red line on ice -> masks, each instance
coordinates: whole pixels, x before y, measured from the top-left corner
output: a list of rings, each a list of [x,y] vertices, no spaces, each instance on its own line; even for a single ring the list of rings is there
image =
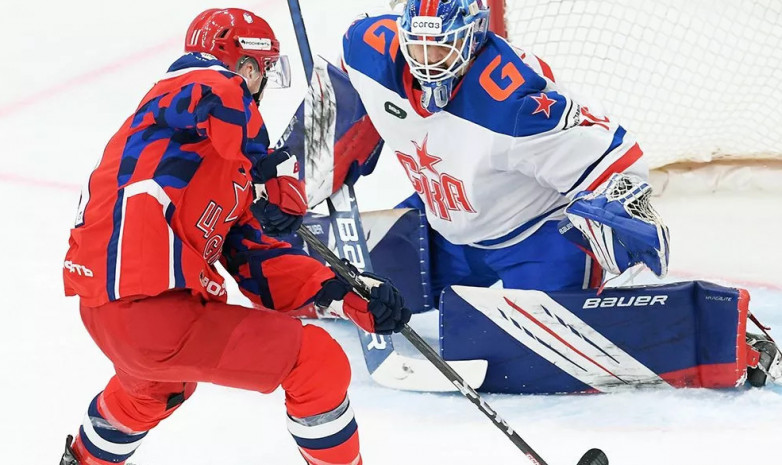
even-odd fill
[[[99,79],[104,78],[106,74],[115,72],[134,65],[152,55],[170,49],[181,42],[181,38],[176,37],[119,58],[98,68],[90,69],[63,81],[47,89],[43,89],[32,95],[27,96],[0,106],[0,119],[34,105],[43,102],[55,95],[89,84]]]
[[[9,173],[4,173],[0,172],[0,183],[19,184],[30,187],[37,187],[72,192],[78,192],[81,190],[81,186],[77,184],[52,180],[36,179]]]

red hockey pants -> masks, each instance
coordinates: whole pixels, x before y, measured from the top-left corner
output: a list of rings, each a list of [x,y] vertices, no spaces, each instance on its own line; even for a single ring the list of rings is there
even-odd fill
[[[109,421],[130,431],[148,431],[169,415],[192,394],[198,381],[268,393],[282,386],[286,393],[286,407],[291,416],[302,418],[318,415],[336,408],[345,400],[350,378],[349,364],[340,346],[323,329],[311,325],[303,326],[299,320],[274,311],[250,309],[218,302],[206,302],[186,291],[171,291],[158,296],[112,302],[98,307],[81,307],[81,315],[86,328],[99,347],[114,364],[116,373],[104,390],[99,408]],[[357,455],[358,440],[357,434],[352,447]]]

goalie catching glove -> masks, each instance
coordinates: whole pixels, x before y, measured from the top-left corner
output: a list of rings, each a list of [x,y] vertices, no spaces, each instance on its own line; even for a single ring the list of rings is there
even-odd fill
[[[302,223],[307,210],[306,194],[303,181],[299,181],[297,159],[284,148],[275,151],[260,160],[253,169],[252,174],[256,192],[256,199],[250,209],[261,225],[264,233],[274,236],[290,234],[296,231]]]
[[[401,331],[404,325],[408,323],[412,314],[404,304],[404,299],[398,290],[387,280],[369,273],[358,274],[356,268],[350,265],[361,280],[371,288],[369,301],[355,293],[350,285],[345,280],[338,276],[323,282],[321,290],[315,295],[315,304],[321,307],[329,307],[334,300],[342,300],[343,304],[340,310],[337,305],[328,308],[342,318],[349,319],[367,332],[379,334],[388,334]]]
[[[640,177],[619,173],[611,176],[608,181],[592,192],[585,191],[578,194],[565,210],[567,218],[560,223],[560,233],[583,248],[587,249],[606,271],[618,275],[636,264],[643,263],[659,277],[666,276],[669,256],[669,233],[661,218],[650,204],[651,186]],[[575,231],[573,227],[577,228],[581,234]]]

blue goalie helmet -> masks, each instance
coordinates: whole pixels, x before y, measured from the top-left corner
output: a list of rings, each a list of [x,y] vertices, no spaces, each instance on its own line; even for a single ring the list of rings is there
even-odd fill
[[[398,24],[400,48],[410,68],[410,72],[420,82],[423,92],[421,105],[432,113],[442,110],[448,103],[456,80],[465,70],[476,53],[486,41],[489,23],[489,9],[483,0],[408,0],[402,16],[397,20]]]

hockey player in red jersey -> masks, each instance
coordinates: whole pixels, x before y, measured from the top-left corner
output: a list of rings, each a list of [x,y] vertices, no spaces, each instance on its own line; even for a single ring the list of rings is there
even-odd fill
[[[268,393],[280,386],[285,390],[289,430],[308,464],[361,464],[357,427],[347,395],[350,373],[348,361],[338,344],[321,328],[304,325],[284,313],[313,301],[321,306],[344,298],[345,315],[369,332],[387,333],[400,330],[410,317],[397,290],[388,282],[376,281],[369,302],[360,298],[330,270],[290,245],[263,234],[295,230],[306,209],[304,187],[296,175],[295,158],[282,149],[270,153],[268,135],[257,106],[267,82],[284,83],[288,75],[273,32],[262,18],[241,9],[206,10],[193,21],[186,35],[186,52],[153,87],[108,144],[83,193],[63,269],[66,295],[79,295],[81,315],[88,332],[115,366],[116,374],[90,404],[75,441],[69,436],[60,465],[125,464],[149,431],[192,395],[198,381]],[[243,293],[270,310],[257,310],[227,304],[224,281],[215,268],[218,260],[230,271]],[[267,193],[256,200],[256,184]]]

